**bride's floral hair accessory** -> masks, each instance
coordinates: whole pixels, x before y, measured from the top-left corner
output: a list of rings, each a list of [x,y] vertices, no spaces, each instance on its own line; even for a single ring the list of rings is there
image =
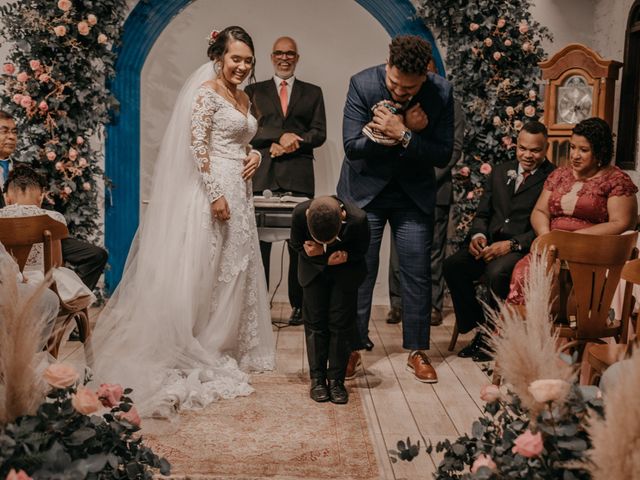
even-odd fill
[[[217,39],[220,33],[220,31],[213,29],[215,30],[212,30],[208,38],[209,45],[212,45]]]

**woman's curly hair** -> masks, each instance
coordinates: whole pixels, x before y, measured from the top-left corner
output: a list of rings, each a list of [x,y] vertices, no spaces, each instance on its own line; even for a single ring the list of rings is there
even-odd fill
[[[388,62],[390,66],[394,66],[404,73],[411,74],[426,75],[429,63],[432,58],[432,52],[430,44],[420,36],[414,35],[401,35],[394,38],[389,46],[389,58]]]
[[[586,138],[590,144],[594,156],[600,165],[607,165],[611,162],[613,155],[613,135],[610,127],[606,121],[600,118],[594,117],[583,120],[574,126],[572,134],[582,136]]]
[[[228,45],[235,40],[245,43],[250,49],[254,57],[253,62],[253,66],[250,77],[250,82],[255,82],[255,51],[253,42],[251,37],[242,27],[236,26],[229,26],[216,34],[212,39],[207,50],[207,56],[214,62],[221,62],[228,49]]]

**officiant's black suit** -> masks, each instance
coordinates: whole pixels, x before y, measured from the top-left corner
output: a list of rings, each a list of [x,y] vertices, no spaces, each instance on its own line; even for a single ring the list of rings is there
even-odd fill
[[[264,190],[268,189],[275,193],[290,192],[295,195],[313,197],[315,190],[313,163],[313,149],[322,145],[326,138],[326,121],[322,90],[317,86],[295,78],[292,88],[286,115],[283,113],[275,81],[271,78],[267,80],[248,85],[245,90],[251,101],[252,114],[258,119],[258,129],[251,143],[253,148],[259,150],[262,155],[262,162],[253,179],[253,192],[260,196]],[[303,139],[298,150],[272,159],[269,150],[273,142],[277,144],[282,134],[287,132],[295,133]],[[301,309],[303,293],[296,277],[297,268],[295,255],[289,247],[290,263],[288,282],[289,301],[292,307]],[[259,242],[266,275],[268,282],[271,247],[271,243]]]
[[[298,278],[304,290],[303,314],[308,358],[311,378],[323,378],[343,380],[355,333],[357,306],[357,290],[367,274],[365,258],[369,243],[369,231],[366,213],[355,205],[344,204],[346,218],[338,236],[339,240],[329,246],[323,255],[308,257],[303,246],[305,241],[313,239],[309,232],[307,225],[306,212],[311,202],[307,201],[298,205],[293,212],[290,244],[298,254]],[[343,264],[332,266],[327,265],[327,260],[332,253],[340,250],[347,252],[347,261]]]
[[[450,291],[459,331],[464,334],[485,320],[481,305],[476,298],[474,282],[484,275],[488,288],[500,298],[505,299],[508,294],[512,270],[517,262],[527,253],[536,235],[530,223],[530,215],[543,188],[544,182],[555,166],[545,159],[535,172],[529,176],[515,192],[515,176],[518,168],[518,162],[514,160],[502,164],[495,167],[487,180],[486,189],[480,201],[476,215],[469,232],[468,239],[459,251],[445,260],[443,270],[445,279]],[[483,259],[477,260],[468,252],[468,245],[473,236],[480,233],[486,236],[488,245],[498,241],[515,239],[523,249],[518,252],[510,252],[487,263]]]

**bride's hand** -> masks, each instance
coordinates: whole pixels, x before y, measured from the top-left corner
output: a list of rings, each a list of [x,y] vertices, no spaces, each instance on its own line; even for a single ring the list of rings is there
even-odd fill
[[[212,219],[214,222],[218,220],[223,222],[229,220],[230,216],[230,212],[228,204],[224,196],[222,196],[210,204],[210,207]]]
[[[255,174],[260,164],[260,156],[252,151],[246,158],[244,162],[245,165],[242,173],[242,177],[244,181],[250,180]]]

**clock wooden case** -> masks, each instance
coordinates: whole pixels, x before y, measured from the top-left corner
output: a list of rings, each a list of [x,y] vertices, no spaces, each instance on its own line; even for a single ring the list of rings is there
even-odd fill
[[[569,44],[549,59],[539,63],[545,83],[544,122],[547,127],[550,140],[548,158],[558,166],[568,163],[569,141],[573,126],[581,120],[594,116],[602,118],[612,125],[615,91],[615,85],[622,63],[614,60],[605,60],[596,52],[580,44]]]

